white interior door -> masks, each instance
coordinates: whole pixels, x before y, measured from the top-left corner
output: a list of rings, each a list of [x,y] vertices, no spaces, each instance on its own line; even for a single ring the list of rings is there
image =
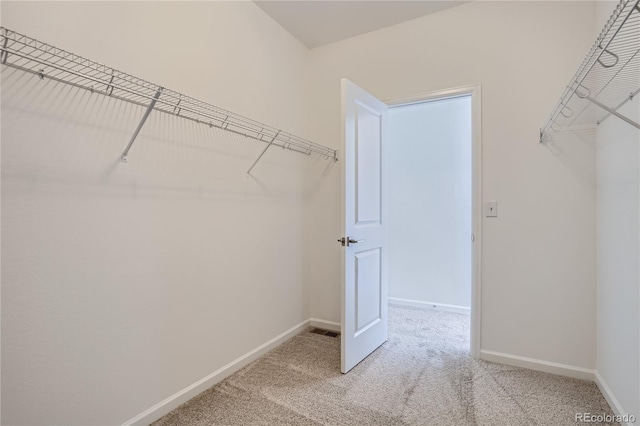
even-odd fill
[[[343,239],[343,262],[341,348],[341,372],[346,373],[387,340],[388,331],[387,306],[387,256],[385,244],[387,223],[386,204],[386,177],[383,168],[385,157],[384,136],[387,118],[387,105],[344,78],[342,82],[343,188]]]

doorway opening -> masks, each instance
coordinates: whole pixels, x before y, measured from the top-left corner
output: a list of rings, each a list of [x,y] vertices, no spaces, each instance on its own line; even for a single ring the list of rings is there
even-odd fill
[[[474,91],[461,91],[430,95],[422,98],[389,102],[387,141],[389,145],[387,163],[389,185],[388,273],[389,317],[390,327],[404,327],[407,321],[417,323],[416,334],[422,329],[439,336],[449,333],[448,342],[476,358],[479,354],[478,334],[471,328],[479,325],[479,304],[473,302],[478,290],[474,266],[478,263],[479,247],[474,247],[479,225],[474,223],[475,211],[474,204],[478,199],[479,168],[475,158],[479,153],[474,145]]]

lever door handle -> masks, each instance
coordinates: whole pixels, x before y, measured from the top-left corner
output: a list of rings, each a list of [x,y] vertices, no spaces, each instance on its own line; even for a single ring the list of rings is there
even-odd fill
[[[361,243],[365,241],[364,239],[360,240],[356,240],[352,238],[346,237],[347,238],[344,237],[337,240],[337,241],[341,243],[342,246],[348,246],[351,244]]]

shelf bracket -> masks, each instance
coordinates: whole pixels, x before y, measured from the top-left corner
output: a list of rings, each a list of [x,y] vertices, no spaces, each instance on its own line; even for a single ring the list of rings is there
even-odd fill
[[[257,158],[249,169],[248,168],[247,174],[251,174],[250,173],[255,166],[263,156],[279,135],[280,131],[279,130],[276,134]]]
[[[639,129],[640,129],[640,123],[636,122],[625,116],[619,113],[615,110],[603,104],[599,101],[593,98],[589,95],[580,95],[576,90],[576,94],[581,98],[586,99],[601,108],[631,125]]]
[[[133,134],[130,140],[121,157],[121,161],[124,163],[128,162],[127,158],[129,151],[133,144],[138,134],[142,128],[160,96],[163,90],[161,86],[157,91],[147,108],[141,120]]]
[[[180,103],[181,103],[182,98],[180,95],[180,97],[178,100],[178,101],[174,107],[173,112],[174,115],[179,116],[181,111],[181,108],[179,108]]]
[[[114,78],[114,71],[112,68],[111,73],[111,77],[109,83],[106,88],[105,93],[109,96],[111,96],[113,92],[114,87],[112,85]]]
[[[8,52],[6,49],[8,42],[8,30],[4,28],[4,40],[2,48],[2,51],[0,55],[0,62],[5,65],[8,57]]]
[[[614,108],[612,108],[616,111],[618,110],[628,102],[633,100],[636,95],[640,94],[640,89],[639,89],[634,92],[630,93],[630,95],[622,102]],[[608,113],[595,123],[599,125],[612,115],[611,113]]]

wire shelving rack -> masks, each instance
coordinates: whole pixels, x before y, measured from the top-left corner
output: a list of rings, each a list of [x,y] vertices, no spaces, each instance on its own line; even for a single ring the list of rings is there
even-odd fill
[[[576,128],[593,127],[614,116],[639,129],[640,125],[636,118],[631,118],[619,112],[620,108],[640,94],[640,0],[621,0],[573,77],[565,89],[560,99],[540,131],[540,142],[544,142],[554,133]]]
[[[146,107],[146,111],[122,155],[121,160],[127,163],[127,155],[144,123],[153,110],[184,118],[192,121],[238,134],[266,143],[267,145],[248,171],[250,172],[269,147],[275,146],[308,155],[314,154],[337,162],[337,150],[313,142],[208,103],[163,87],[145,80],[29,37],[0,26],[0,64],[37,75],[42,79],[50,79],[138,105]]]

